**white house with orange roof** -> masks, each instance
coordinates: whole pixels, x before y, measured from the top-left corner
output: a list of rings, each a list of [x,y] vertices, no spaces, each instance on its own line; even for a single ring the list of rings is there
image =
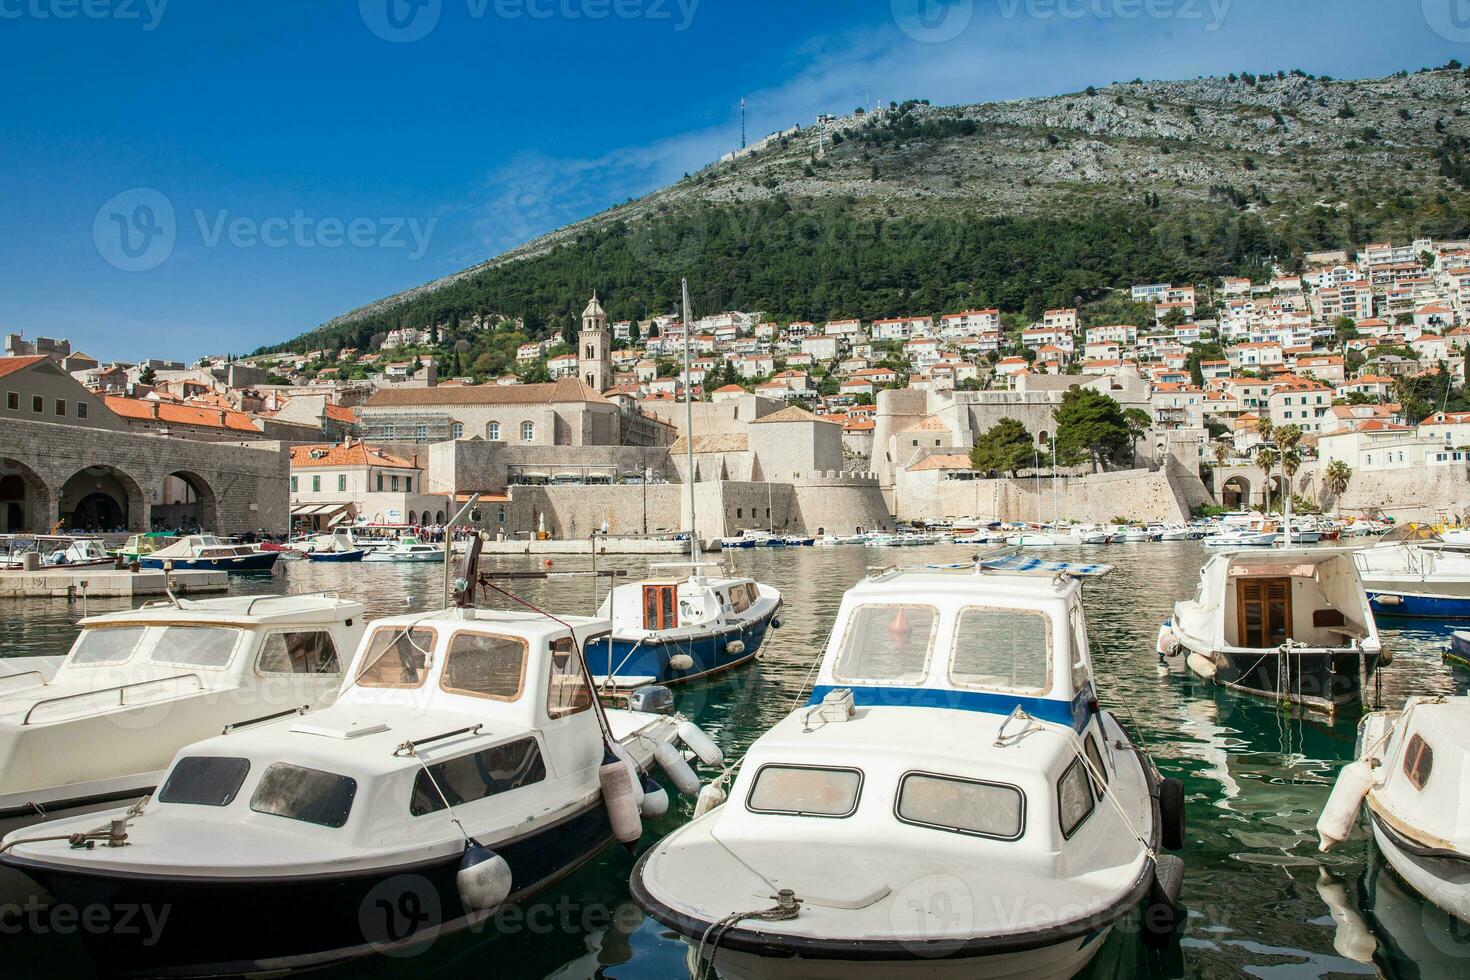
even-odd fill
[[[999,359],[995,366],[995,372],[999,375],[1005,377],[1011,377],[1028,370],[1028,362],[1023,358],[1016,356],[1012,356]]]
[[[1086,342],[1089,346],[1099,342],[1111,342],[1125,346],[1136,344],[1138,339],[1138,327],[1130,324],[1111,324],[1088,327],[1086,331]]]
[[[1427,332],[1410,342],[1409,346],[1415,351],[1421,362],[1430,363],[1446,360],[1450,355],[1454,348],[1449,338],[1432,332]]]
[[[828,320],[824,326],[824,333],[829,336],[854,339],[862,334],[861,321],[857,319],[843,319],[841,320]]]
[[[1457,326],[1458,322],[1454,309],[1447,303],[1441,302],[1427,304],[1415,310],[1413,314],[1413,324],[1422,330],[1444,333]]]
[[[801,341],[801,351],[819,361],[826,361],[835,360],[840,352],[841,344],[840,335],[818,334],[805,336]]]
[[[744,388],[735,384],[727,384],[712,391],[710,400],[715,403],[730,401],[737,401],[747,394]]]
[[[1334,397],[1333,390],[1325,385],[1303,379],[1278,383],[1270,394],[1268,401],[1271,420],[1274,426],[1295,425],[1307,433],[1317,433],[1328,427],[1325,423],[1329,420],[1331,404]]]
[[[1332,385],[1340,384],[1345,378],[1344,356],[1336,354],[1313,354],[1297,355],[1293,369],[1297,373],[1312,377],[1319,381]]]
[[[1231,366],[1229,360],[1210,359],[1199,362],[1202,377],[1206,382],[1217,379],[1229,377],[1231,373]]]
[[[1284,363],[1284,354],[1281,344],[1274,342],[1248,342],[1227,347],[1227,357],[1233,371],[1251,370],[1266,371],[1281,367]]]
[[[1034,351],[1046,346],[1053,346],[1069,353],[1074,349],[1074,336],[1073,331],[1053,326],[1027,327],[1022,334],[1022,344]]]
[[[1387,376],[1371,374],[1364,374],[1356,378],[1339,383],[1335,388],[1335,395],[1340,398],[1346,398],[1355,393],[1365,397],[1380,401],[1387,399],[1391,396],[1395,379]]]
[[[1044,311],[1042,325],[1054,330],[1065,331],[1070,334],[1075,333],[1078,327],[1078,317],[1076,308],[1061,308]]]
[[[969,334],[998,334],[1001,328],[1000,312],[998,308],[979,310],[969,310],[958,313],[941,315],[938,319],[939,336],[947,338],[963,336]]]

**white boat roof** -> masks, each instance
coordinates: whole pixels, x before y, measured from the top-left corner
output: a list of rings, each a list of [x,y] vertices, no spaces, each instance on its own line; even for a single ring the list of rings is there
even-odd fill
[[[411,614],[375,619],[370,625],[374,631],[384,627],[437,626],[450,630],[461,627],[468,623],[491,624],[512,630],[528,639],[549,639],[566,633],[563,623],[580,633],[609,629],[610,625],[607,619],[585,616],[561,615],[553,619],[543,613],[477,607],[473,608],[449,608],[425,613]]]
[[[329,593],[300,595],[235,596],[173,602],[166,600],[151,602],[137,609],[114,612],[82,619],[78,624],[83,627],[128,623],[214,623],[245,626],[266,626],[283,624],[336,622],[343,619],[362,617],[366,611],[364,604]]]

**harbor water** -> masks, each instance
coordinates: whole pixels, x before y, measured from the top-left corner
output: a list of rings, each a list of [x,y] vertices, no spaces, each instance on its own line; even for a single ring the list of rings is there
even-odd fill
[[[1357,709],[1334,720],[1283,712],[1274,705],[1213,687],[1187,674],[1160,675],[1154,650],[1155,637],[1173,602],[1192,594],[1207,552],[1194,541],[1039,550],[1046,557],[1115,563],[1116,572],[1085,586],[1100,699],[1148,747],[1163,774],[1184,780],[1187,802],[1184,901],[1190,915],[1179,942],[1162,951],[1149,950],[1131,929],[1115,930],[1085,976],[1097,978],[1152,976],[1300,978],[1333,976],[1442,977],[1470,975],[1470,930],[1415,895],[1380,862],[1362,832],[1327,856],[1318,853],[1314,824],[1338,769],[1353,756]],[[493,920],[497,926],[440,939],[427,949],[348,964],[315,975],[344,977],[669,978],[688,976],[685,945],[636,909],[627,895],[631,856],[611,847],[550,890]],[[724,556],[731,568],[782,590],[784,628],[769,634],[757,665],[706,684],[676,689],[679,707],[734,756],[802,700],[844,591],[875,565],[963,561],[973,549],[952,545],[904,549],[844,547],[741,550]],[[370,618],[442,606],[442,565],[341,564],[283,561],[274,575],[233,580],[233,593],[335,591],[367,603]],[[1395,661],[1382,671],[1376,695],[1391,708],[1411,694],[1464,693],[1470,678],[1440,661],[1450,624],[1383,619],[1379,626]],[[97,975],[71,925],[7,909],[0,916],[0,958],[10,978]],[[0,656],[64,654],[84,606],[80,600],[0,600]],[[511,582],[521,596],[554,612],[591,613],[607,587],[586,576]],[[568,571],[589,568],[590,559],[565,555],[548,568],[541,558],[486,558],[485,569]],[[692,800],[678,798],[668,816],[646,828],[645,845],[692,814]],[[642,576],[648,559],[607,557],[597,564]],[[256,921],[220,923],[220,929],[272,929],[269,908]],[[91,600],[85,610],[93,614],[124,608],[126,600]]]

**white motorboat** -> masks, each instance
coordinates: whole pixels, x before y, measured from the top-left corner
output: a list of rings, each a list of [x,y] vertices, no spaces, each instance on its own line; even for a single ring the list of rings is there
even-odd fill
[[[109,972],[155,975],[264,974],[423,945],[446,933],[479,924],[594,857],[614,839],[631,847],[641,834],[641,815],[667,812],[668,794],[644,773],[654,762],[697,791],[698,780],[674,740],[680,737],[711,766],[723,761],[709,738],[675,715],[601,708],[580,654],[584,643],[609,629],[607,620],[461,607],[377,620],[363,639],[337,703],[300,716],[240,724],[179,751],[155,795],[129,810],[58,822],[43,835],[14,832],[5,841],[0,863],[37,879],[61,904],[106,911],[113,923],[130,908],[169,909],[166,925],[158,930],[85,930],[83,940]],[[103,846],[73,846],[70,834]]]
[[[269,551],[213,535],[201,534],[185,536],[164,547],[138,557],[139,567],[151,569],[196,570],[214,570],[240,573],[249,572],[271,571],[279,557],[279,552]]]
[[[1148,529],[1150,533],[1158,532],[1156,540],[1165,541],[1176,541],[1189,540],[1194,536],[1187,526],[1176,524],[1149,524]]]
[[[1107,525],[1084,525],[1075,529],[1080,543],[1089,545],[1104,544],[1110,543],[1114,538],[1114,531],[1112,527]]]
[[[271,713],[325,705],[334,699],[342,680],[342,663],[362,637],[364,606],[326,594],[294,596],[275,595],[153,602],[140,608],[86,618],[65,660],[49,676],[43,668],[0,679],[0,826],[6,829],[133,800],[150,793],[178,748],[219,731],[221,726]]]
[[[1007,538],[1006,543],[1014,547],[1055,547],[1058,543],[1058,537],[1053,531],[1044,527],[1036,527],[1024,530]]]
[[[1363,685],[1381,663],[1388,663],[1364,589],[1349,550],[1313,548],[1223,552],[1213,555],[1201,570],[1196,596],[1175,604],[1172,617],[1161,626],[1156,648],[1166,665],[1181,662],[1201,678],[1240,691],[1327,712],[1360,699]]]
[[[587,660],[599,690],[686,682],[746,664],[755,659],[768,629],[780,627],[781,592],[747,577],[706,576],[703,571],[710,563],[660,563],[653,568],[688,570],[686,575],[663,573],[658,577],[615,586],[604,599],[597,616],[611,621],[612,631],[586,648]]]
[[[741,762],[728,797],[648,850],[632,871],[632,898],[654,918],[686,940],[700,977],[707,968],[728,980],[771,978],[1070,976],[1087,966],[1117,920],[1147,902],[1154,938],[1172,931],[1182,862],[1156,853],[1182,844],[1182,785],[1163,779],[1094,694],[1079,583],[1058,564],[1015,555],[1033,574],[990,570],[984,563],[953,571],[893,570],[863,581],[844,596],[810,701],[759,738]],[[706,789],[712,803],[723,798],[724,779]]]
[[[113,565],[116,561],[100,539],[64,535],[60,536],[0,535],[0,569],[8,568],[17,569],[23,566],[26,553],[37,553],[41,567],[67,566],[71,567]]]
[[[1323,852],[1347,840],[1356,824],[1361,804],[1365,804],[1375,843],[1394,871],[1423,896],[1464,923],[1470,923],[1470,834],[1463,817],[1470,809],[1470,758],[1464,736],[1470,724],[1470,696],[1410,697],[1401,711],[1374,711],[1360,721],[1356,759],[1342,769],[1317,824]]]
[[[900,546],[902,542],[899,535],[883,532],[870,532],[864,536],[863,544],[868,547],[891,547]]]
[[[1470,618],[1470,546],[1445,542],[1429,526],[1410,524],[1396,528],[1372,546],[1355,552],[1355,560],[1375,611],[1378,615],[1433,618]]]
[[[1276,531],[1253,530],[1245,527],[1232,530],[1228,530],[1200,539],[1203,546],[1214,548],[1233,548],[1270,547],[1276,544],[1280,536]]]
[[[1159,540],[1163,531],[1137,525],[1126,525],[1119,528],[1115,533],[1114,540],[1125,543],[1145,543]]]
[[[362,562],[445,562],[445,552],[443,546],[425,543],[413,535],[403,535],[386,547],[372,549],[362,556]]]

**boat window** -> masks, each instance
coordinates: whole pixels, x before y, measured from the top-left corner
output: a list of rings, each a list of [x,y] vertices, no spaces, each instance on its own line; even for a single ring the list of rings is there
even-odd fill
[[[242,631],[236,628],[188,626],[166,626],[160,631],[149,658],[151,662],[182,666],[208,668],[221,668],[228,665]]]
[[[1011,840],[1021,837],[1024,823],[1024,796],[1018,788],[994,783],[921,773],[909,773],[902,778],[896,807],[897,818],[904,822],[962,833]]]
[[[364,665],[357,675],[356,683],[365,687],[390,688],[416,688],[422,685],[426,677],[429,659],[435,640],[433,631],[426,628],[383,627],[375,631],[363,659]]]
[[[935,607],[922,605],[884,605],[870,604],[857,607],[847,622],[840,652],[833,669],[834,677],[843,680],[876,680],[917,683],[925,679],[938,616]]]
[[[1060,827],[1065,838],[1069,838],[1094,810],[1096,803],[1090,778],[1080,757],[1075,759],[1062,775],[1058,783],[1058,810]]]
[[[548,691],[547,713],[553,720],[591,708],[592,693],[588,686],[580,654],[571,638],[563,637],[551,643],[551,666]]]
[[[535,738],[525,738],[520,740],[430,765],[427,772],[421,768],[415,781],[410,807],[411,816],[419,816],[445,809],[445,799],[454,807],[543,781],[546,777],[546,768]]]
[[[118,627],[90,627],[83,630],[79,636],[69,662],[73,666],[83,666],[124,663],[129,660],[144,636],[146,627],[141,626],[122,626]]]
[[[528,645],[524,639],[488,634],[462,631],[453,636],[441,678],[441,686],[445,691],[502,701],[514,701],[521,696]]]
[[[353,778],[284,763],[277,763],[270,766],[262,776],[249,804],[252,810],[331,828],[340,828],[347,822],[358,784]]]
[[[730,603],[730,611],[734,613],[744,612],[751,606],[754,600],[751,594],[753,586],[742,583],[730,587],[729,593]]]
[[[956,624],[954,653],[950,669],[951,680],[958,686],[1018,692],[1042,693],[1050,687],[1051,633],[1049,617],[1040,612],[1008,608],[968,607],[961,611]]]
[[[1085,619],[1080,605],[1073,607],[1071,615],[1072,649],[1071,654],[1072,663],[1071,668],[1072,692],[1075,697],[1089,683],[1091,676],[1087,648],[1088,644]]]
[[[643,590],[644,616],[644,630],[674,629],[678,624],[674,610],[676,585],[644,585]]]
[[[200,805],[223,807],[233,802],[250,768],[249,760],[240,758],[192,756],[182,758],[176,763],[158,793],[157,800],[162,803]]]
[[[258,669],[263,673],[296,674],[335,674],[341,671],[336,650],[330,633],[324,629],[294,632],[275,632],[267,637],[258,659]]]
[[[1433,764],[1433,749],[1420,735],[1416,734],[1411,737],[1406,748],[1403,765],[1403,769],[1410,782],[1418,789],[1422,790],[1430,777]]]
[[[828,817],[846,817],[855,812],[862,782],[862,773],[855,769],[836,769],[796,766],[766,765],[759,770],[747,800],[747,808],[755,812]]]
[[[1097,745],[1093,735],[1089,732],[1084,741],[1084,747],[1087,758],[1092,767],[1100,777],[1102,782],[1098,783],[1098,776],[1094,776],[1095,790],[1100,800],[1103,795],[1104,787],[1108,779],[1108,771]]]

